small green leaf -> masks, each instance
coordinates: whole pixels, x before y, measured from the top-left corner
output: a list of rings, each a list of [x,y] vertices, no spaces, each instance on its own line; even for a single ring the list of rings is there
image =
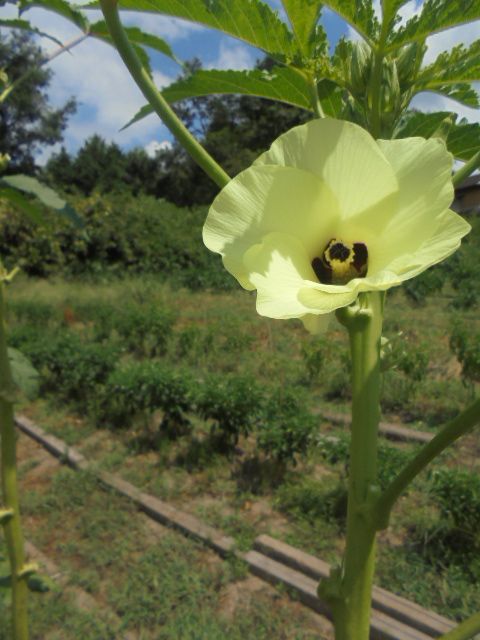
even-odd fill
[[[215,94],[238,94],[255,96],[287,103],[307,110],[311,110],[309,87],[307,81],[301,74],[287,67],[274,67],[269,72],[256,69],[249,71],[219,70],[200,70],[183,79],[177,81],[162,90],[162,95],[170,104],[184,99]],[[137,122],[154,111],[149,105],[145,105],[123,128],[124,129]]]
[[[119,5],[120,9],[151,12],[181,18],[204,25],[221,31],[261,49],[280,61],[293,60],[298,50],[293,35],[279,18],[276,12],[271,9],[266,3],[259,0],[198,0],[120,0]]]
[[[62,42],[56,38],[40,30],[32,25],[27,20],[19,19],[0,19],[0,26],[8,28],[23,30],[30,32],[49,39],[54,42],[60,46],[64,46]]]
[[[147,104],[142,107],[139,110],[119,131],[123,131],[153,113],[154,113],[154,108],[149,104]]]
[[[299,48],[306,57],[310,57],[313,53],[312,48],[317,25],[321,13],[322,3],[320,0],[282,0],[282,4],[284,8],[298,44]]]
[[[75,8],[65,0],[20,0],[20,10],[22,13],[30,8],[39,7],[56,13],[60,15],[75,24],[79,29],[85,33],[87,33],[89,29],[89,22],[82,12]]]
[[[408,42],[419,41],[423,42],[428,36],[459,25],[475,21],[480,19],[480,2],[477,0],[426,0],[419,15],[413,16],[402,28],[392,33],[389,39],[389,49],[396,48]]]
[[[29,359],[22,353],[16,349],[9,347],[8,350],[8,357],[9,357],[13,380],[15,384],[29,399],[33,399],[38,395],[40,383],[40,378],[39,373],[33,366]]]
[[[37,179],[21,174],[4,176],[0,180],[0,186],[5,185],[12,188],[35,196],[45,205],[55,210],[79,228],[83,228],[83,222],[74,209],[52,189],[39,182]],[[7,194],[7,199],[11,199]]]
[[[344,98],[345,90],[334,82],[325,78],[317,84],[317,89],[320,101],[325,115],[341,119],[344,108]]]
[[[480,106],[477,92],[471,87],[470,83],[480,80],[480,40],[476,40],[468,49],[461,44],[448,51],[442,52],[433,63],[420,70],[414,86],[416,91],[431,91],[439,93],[474,108]]]

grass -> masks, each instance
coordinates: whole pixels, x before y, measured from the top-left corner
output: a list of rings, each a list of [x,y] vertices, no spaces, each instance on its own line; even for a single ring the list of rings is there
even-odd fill
[[[346,432],[322,423],[321,438],[312,440],[307,456],[296,456],[297,465],[276,465],[257,450],[254,436],[241,437],[237,448],[223,454],[211,447],[208,423],[190,414],[190,431],[172,436],[158,430],[162,414],[148,417],[138,416],[129,430],[112,430],[106,421],[96,427],[89,397],[84,405],[61,403],[53,392],[33,401],[24,401],[20,409],[42,426],[80,450],[100,468],[115,472],[136,485],[199,517],[235,538],[240,549],[248,549],[257,535],[266,532],[335,564],[343,546],[342,485],[346,476]],[[237,567],[211,560],[209,552],[172,532],[153,541],[135,511],[118,496],[98,489],[92,477],[63,470],[56,473],[47,487],[25,493],[25,514],[33,540],[71,574],[73,581],[118,615],[122,628],[139,630],[142,638],[172,638],[317,638],[309,620],[282,596],[282,606],[272,605],[273,594],[238,601],[226,620],[218,616],[218,608],[239,581],[246,580]],[[348,412],[349,392],[346,336],[333,324],[326,338],[313,341],[296,322],[274,322],[254,315],[252,296],[243,292],[219,293],[173,290],[148,278],[95,286],[75,283],[18,281],[11,292],[25,316],[17,318],[12,310],[11,322],[24,323],[29,301],[39,301],[46,332],[62,326],[91,342],[96,325],[84,314],[100,300],[114,311],[126,299],[176,310],[176,318],[161,362],[187,367],[200,381],[210,374],[250,374],[263,387],[306,389],[311,408]],[[395,368],[384,375],[384,417],[390,421],[411,420],[412,428],[434,429],[468,402],[470,392],[460,381],[458,365],[448,347],[449,315],[445,296],[412,309],[399,291],[388,299],[385,327],[390,338],[402,330],[401,346],[411,360],[420,351],[429,363],[414,380],[403,372],[400,355]],[[425,473],[406,497],[400,501],[389,533],[380,535],[377,583],[447,616],[460,619],[474,611],[480,594],[466,568],[452,561],[434,565],[422,542],[440,522],[439,511],[428,496],[429,479]],[[480,466],[478,436],[472,435],[435,464],[454,468],[460,465],[477,474]],[[380,456],[382,478],[386,482],[414,451],[413,445],[381,445]],[[114,331],[101,340],[121,346],[120,363],[138,360],[139,356],[122,347],[121,337]],[[72,630],[70,638],[111,637],[95,630]],[[326,435],[340,443],[327,456],[322,438]],[[25,460],[21,471],[27,479],[32,464]],[[471,323],[480,326],[473,311],[464,313]],[[445,558],[445,549],[438,545],[433,552]],[[100,630],[104,622],[101,616],[93,617]],[[65,611],[72,605],[63,597]]]
[[[242,564],[233,559],[224,561],[194,541],[158,525],[152,529],[145,518],[139,515],[128,500],[101,488],[90,474],[60,467],[52,474],[51,479],[36,490],[25,491],[23,507],[27,537],[48,554],[70,576],[70,582],[93,596],[96,607],[87,613],[78,611],[68,589],[32,595],[30,599],[33,638],[92,639],[120,638],[125,631],[136,631],[137,637],[146,639],[175,638],[190,640],[218,638],[272,638],[321,640],[322,634],[315,630],[314,617],[259,581],[252,585]],[[8,619],[7,602],[0,598],[0,617]],[[0,638],[8,638],[8,628],[0,630]],[[23,473],[23,483],[28,485],[29,470]],[[0,546],[0,567],[5,570],[5,564]]]

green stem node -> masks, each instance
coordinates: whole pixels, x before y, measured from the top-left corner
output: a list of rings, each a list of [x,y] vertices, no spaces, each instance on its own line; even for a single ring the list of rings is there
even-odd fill
[[[23,579],[28,578],[39,571],[39,567],[38,564],[34,563],[26,563],[28,564],[24,564],[22,568],[18,571],[17,576],[18,579]]]
[[[143,67],[139,59],[131,45],[120,21],[116,0],[100,0],[101,9],[113,41],[122,59],[139,88],[157,114],[182,146],[216,184],[222,189],[230,180],[229,176],[189,131],[178,117],[158,90],[147,71]]]
[[[15,512],[11,509],[1,509],[0,512],[0,524],[3,525],[7,523],[13,517],[14,513]]]

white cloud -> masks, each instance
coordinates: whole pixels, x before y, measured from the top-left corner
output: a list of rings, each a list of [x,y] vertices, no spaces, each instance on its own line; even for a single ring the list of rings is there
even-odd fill
[[[156,115],[151,115],[124,131],[119,133],[120,128],[127,123],[146,101],[127,71],[118,54],[112,47],[98,40],[88,38],[68,53],[64,53],[53,60],[49,65],[53,73],[49,89],[50,100],[53,105],[62,105],[72,96],[76,97],[79,107],[78,113],[70,118],[66,134],[69,149],[75,151],[86,138],[96,133],[109,141],[115,141],[118,145],[144,144],[150,138],[169,135]],[[55,14],[38,9],[28,11],[28,18],[34,25],[66,43],[82,33],[73,25]],[[154,78],[157,86],[163,86],[173,79],[158,71],[154,71]],[[41,38],[41,46],[50,54],[59,47],[46,38]],[[89,17],[92,22],[97,18],[89,12]],[[47,149],[42,159],[53,152]],[[0,14],[3,18],[8,13],[2,9]],[[9,11],[7,17],[13,17]]]
[[[143,147],[145,151],[149,157],[154,158],[159,151],[172,149],[173,144],[168,140],[164,140],[160,142],[153,140]]]
[[[229,69],[238,70],[252,68],[254,65],[257,56],[254,54],[252,49],[240,43],[232,42],[231,40],[221,39],[219,50],[216,60],[207,65],[207,68],[224,69]]]

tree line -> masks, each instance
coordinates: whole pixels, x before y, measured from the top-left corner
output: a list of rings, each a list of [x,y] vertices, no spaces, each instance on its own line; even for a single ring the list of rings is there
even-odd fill
[[[188,206],[211,203],[218,189],[176,142],[171,148],[161,149],[151,158],[142,147],[124,151],[116,143],[107,141],[97,134],[86,140],[76,154],[69,154],[65,148],[52,155],[44,167],[36,166],[35,159],[39,150],[62,141],[69,117],[76,111],[75,99],[71,98],[61,108],[53,108],[49,102],[48,89],[53,74],[46,66],[38,67],[43,53],[29,34],[13,32],[8,36],[0,34],[0,69],[6,72],[11,83],[31,69],[31,73],[0,107],[0,152],[9,154],[11,159],[8,171],[33,174],[54,187],[70,193],[88,196],[94,192],[105,193],[127,191],[135,195],[142,193],[166,199],[179,206]],[[199,138],[208,150],[231,176],[245,168],[283,132],[307,119],[308,115],[300,109],[286,105],[282,107],[264,99],[241,96],[210,96],[181,101],[174,107],[186,126]],[[186,64],[182,75],[187,76],[202,65],[197,59]],[[269,70],[273,64],[268,58],[257,63],[258,68]]]

